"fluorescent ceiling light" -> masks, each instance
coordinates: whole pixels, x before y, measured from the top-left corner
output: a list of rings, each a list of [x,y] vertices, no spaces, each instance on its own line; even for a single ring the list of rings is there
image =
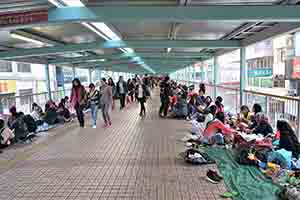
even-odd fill
[[[54,0],[48,0],[48,1],[57,7],[62,7],[62,6],[58,1]]]
[[[66,6],[79,7],[84,7],[85,5],[79,0],[47,0],[51,3],[57,7],[64,7],[66,5]],[[65,5],[61,4],[64,3]]]
[[[121,38],[108,27],[105,23],[101,22],[93,22],[95,23],[90,23],[94,26],[107,36],[110,40],[121,40]]]
[[[21,40],[28,42],[34,43],[40,45],[44,45],[47,44],[40,41],[30,38],[14,33],[12,33],[9,35],[13,38]]]
[[[82,0],[60,0],[63,2],[67,5],[69,6],[76,7],[84,7],[85,5],[80,1]]]
[[[167,53],[170,53],[171,49],[172,48],[167,48]]]
[[[97,34],[101,37],[105,39],[105,40],[109,40],[109,38],[107,37],[98,30],[96,30],[98,29],[94,27],[88,23],[84,22],[82,23],[81,24],[85,26]]]

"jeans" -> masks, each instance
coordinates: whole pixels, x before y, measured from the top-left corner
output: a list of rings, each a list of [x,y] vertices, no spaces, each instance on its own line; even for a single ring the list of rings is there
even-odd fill
[[[90,107],[91,111],[91,115],[93,124],[93,126],[96,126],[97,118],[98,109],[98,105],[94,104],[91,104]]]
[[[126,94],[120,94],[120,109],[123,109],[125,106],[125,100]]]
[[[109,113],[111,105],[109,104],[102,104],[101,108],[103,119],[105,123],[106,124],[111,123],[111,118]]]
[[[84,127],[84,114],[83,112],[84,106],[83,106],[78,103],[76,103],[75,107],[76,113],[80,126],[80,127]]]

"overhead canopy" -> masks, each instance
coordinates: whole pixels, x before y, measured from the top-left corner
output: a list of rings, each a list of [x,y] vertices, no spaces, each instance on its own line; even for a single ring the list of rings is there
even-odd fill
[[[81,1],[77,0],[25,0],[21,1],[3,0],[0,4],[0,16],[1,34],[10,33],[9,38],[0,41],[0,60],[12,60],[25,62],[44,63],[54,64],[58,66],[70,66],[86,68],[99,68],[136,73],[168,73],[212,57],[274,36],[283,33],[297,30],[300,26],[300,6],[296,5],[299,1],[295,0],[239,0],[148,0],[129,1],[119,0],[95,0],[91,1],[85,0]]]

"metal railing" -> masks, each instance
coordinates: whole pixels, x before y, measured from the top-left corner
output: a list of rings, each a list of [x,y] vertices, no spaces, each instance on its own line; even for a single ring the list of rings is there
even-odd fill
[[[285,96],[277,95],[261,92],[249,90],[244,90],[243,93],[244,105],[246,105],[251,109],[254,103],[258,103],[262,106],[263,112],[267,114],[273,127],[276,127],[277,120],[282,119],[288,120],[290,124],[298,134],[300,137],[300,98],[298,97]],[[225,110],[226,112],[230,112],[239,113],[241,105],[240,104],[240,88],[236,88],[232,87],[219,85],[206,84],[206,95],[213,97],[215,96],[214,92],[216,86],[216,96],[221,96],[223,99]],[[189,82],[186,84],[193,84],[198,87],[199,82]]]
[[[27,114],[31,112],[31,107],[34,102],[41,106],[44,109],[45,105],[49,99],[47,91],[42,93],[39,93],[26,95],[18,96],[8,96],[0,97],[0,113],[3,114],[8,114],[9,112],[9,108],[13,106],[16,106],[17,110],[20,111],[25,112],[23,113]],[[52,91],[51,94],[52,99],[54,102],[58,102],[63,98],[66,96],[70,96],[70,90],[60,90],[56,91]]]

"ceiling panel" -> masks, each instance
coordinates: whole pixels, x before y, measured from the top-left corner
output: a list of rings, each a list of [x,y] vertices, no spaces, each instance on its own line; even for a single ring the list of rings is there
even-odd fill
[[[168,36],[171,25],[171,23],[149,22],[144,22],[140,21],[142,22],[132,23],[113,23],[114,28],[118,30],[121,34],[124,40],[125,39],[141,39],[145,38],[150,39],[166,39]]]
[[[145,6],[147,5],[152,6],[164,6],[177,5],[177,0],[84,0],[87,2],[86,5],[91,6],[99,6],[118,5],[129,6],[127,5],[136,6],[142,5]]]
[[[33,28],[34,30],[42,33],[46,35],[48,35],[57,40],[69,43],[75,43],[92,42],[96,40],[97,39],[101,39],[101,37],[96,34],[88,29],[82,25],[77,23],[72,23],[70,24],[66,23],[62,25],[49,26],[45,27],[37,27]]]
[[[181,24],[177,27],[179,27],[176,37],[178,39],[199,39],[199,40],[203,39],[212,40],[221,38],[221,37],[239,27],[242,23],[240,22],[233,23],[231,22],[223,23],[225,22],[218,22],[212,21],[208,22],[202,21],[204,22],[187,23]]]
[[[281,1],[279,0],[192,0],[190,4],[193,5],[270,5]]]

